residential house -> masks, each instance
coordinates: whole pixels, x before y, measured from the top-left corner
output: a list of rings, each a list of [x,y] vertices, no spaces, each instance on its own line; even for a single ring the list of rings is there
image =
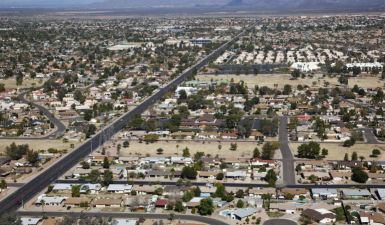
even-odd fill
[[[331,224],[335,222],[336,222],[336,215],[332,212],[326,209],[305,209],[301,214],[307,217],[316,222],[323,224]]]
[[[97,199],[93,201],[92,205],[96,208],[120,208],[122,205],[122,199],[118,199],[104,198],[100,198],[102,199]]]

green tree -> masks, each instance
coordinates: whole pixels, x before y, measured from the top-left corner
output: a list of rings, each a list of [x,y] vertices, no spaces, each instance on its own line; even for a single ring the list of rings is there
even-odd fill
[[[266,173],[266,177],[265,175],[264,179],[267,183],[268,181],[269,186],[274,187],[276,182],[278,179],[276,174],[274,170],[272,169],[271,169]]]
[[[224,178],[224,174],[221,172],[216,175],[216,180],[223,180]]]
[[[267,142],[263,145],[262,150],[261,159],[269,160],[273,158],[275,151],[275,150],[279,148],[279,144],[276,142]]]
[[[112,183],[113,179],[113,173],[109,170],[105,170],[103,176],[103,185],[106,186],[107,186]]]
[[[91,183],[99,183],[100,181],[100,174],[98,170],[97,169],[93,169],[89,174],[88,179],[89,179]]]
[[[368,179],[368,175],[365,171],[364,172],[362,168],[356,167],[352,169],[352,175],[351,179],[356,182],[361,183],[366,183]]]
[[[283,93],[284,95],[288,95],[291,94],[292,90],[292,86],[288,84],[285,84],[284,86]]]
[[[223,199],[226,195],[227,194],[225,188],[225,186],[223,184],[219,183],[217,183],[216,186],[216,190],[214,194],[215,197],[218,197]]]
[[[183,212],[185,209],[183,205],[182,201],[178,200],[179,201],[176,201],[174,209],[176,212]]]
[[[0,189],[1,189],[3,190],[7,188],[7,184],[5,180],[3,178],[0,182]]]
[[[16,77],[16,85],[18,86],[22,85],[23,81],[23,76],[25,76],[21,73],[23,72],[19,72]]]
[[[236,151],[237,149],[237,143],[231,143],[230,146],[230,150],[232,151]]]
[[[239,199],[236,204],[236,207],[239,208],[243,208],[244,206],[244,202],[243,201]]]
[[[291,76],[295,79],[299,78],[301,75],[301,74],[300,70],[296,69],[291,72]]]
[[[349,158],[348,153],[345,153],[344,157],[344,161],[349,161]]]
[[[103,161],[103,165],[102,165],[104,169],[109,169],[110,168],[110,164],[108,158],[106,157],[104,157]]]
[[[320,151],[320,145],[317,143],[312,141],[307,144],[305,143],[299,146],[298,149],[298,157],[301,158],[315,159],[319,157]]]
[[[1,215],[0,216],[0,225],[22,225],[22,223],[20,219],[20,218],[17,217],[16,214],[10,213],[5,213]]]
[[[71,188],[71,196],[74,197],[80,197],[80,185],[73,185]]]
[[[324,159],[328,154],[328,150],[324,148],[323,148],[321,152],[321,153]]]
[[[197,173],[197,172],[194,167],[186,166],[182,169],[181,178],[184,179],[188,179],[192,180],[196,179]]]
[[[38,152],[36,152],[32,150],[28,150],[27,153],[27,154],[26,158],[29,163],[33,165],[34,165],[38,164],[36,163],[39,162],[39,156]]]
[[[190,157],[190,152],[188,148],[187,147],[183,149],[183,157]]]
[[[260,158],[261,156],[261,155],[260,151],[258,147],[255,147],[253,151],[253,158]]]
[[[82,104],[85,102],[86,98],[86,97],[81,90],[76,90],[74,93],[74,99],[78,101]]]
[[[164,153],[162,152],[165,151],[161,148],[159,148],[156,150],[158,152],[156,153],[160,155]]]
[[[4,92],[5,90],[5,84],[4,83],[0,83],[0,92]]]
[[[235,197],[238,198],[244,198],[244,191],[241,189],[240,189],[236,192]]]
[[[199,206],[198,205],[198,210],[199,214],[204,216],[209,215],[211,215],[214,211],[214,206],[213,202],[211,198],[206,198],[201,200]]]
[[[26,154],[29,149],[29,146],[25,144],[21,145],[17,145],[13,142],[11,145],[6,147],[6,153],[11,159],[15,160],[18,160],[23,157],[22,156]]]
[[[352,154],[351,159],[353,161],[357,161],[358,160],[358,156],[357,152],[354,151]]]
[[[374,157],[378,157],[381,153],[382,152],[378,149],[374,149],[372,150],[372,154]]]

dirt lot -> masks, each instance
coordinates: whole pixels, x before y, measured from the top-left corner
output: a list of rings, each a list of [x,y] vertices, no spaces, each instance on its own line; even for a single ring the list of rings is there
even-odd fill
[[[21,86],[17,86],[16,83],[16,79],[0,79],[0,83],[1,83],[5,84],[5,88],[7,89],[14,88],[22,88],[37,87],[41,87],[44,82],[44,80],[40,81],[39,79],[24,79],[22,84]]]
[[[227,157],[243,157],[252,156],[252,153],[255,147],[259,147],[260,151],[263,145],[258,145],[254,142],[243,142],[237,144],[237,150],[233,151],[229,150],[230,146],[230,142],[221,143],[221,149],[218,148],[219,142],[205,142],[183,141],[179,142],[173,141],[165,142],[167,141],[159,141],[155,143],[150,144],[140,143],[136,141],[131,141],[129,148],[122,148],[120,152],[120,156],[128,156],[139,155],[144,156],[147,154],[154,155],[158,154],[157,153],[156,149],[161,148],[164,150],[163,155],[165,156],[182,155],[182,150],[187,147],[189,148],[191,156],[198,151],[202,151],[213,156],[217,155]]]
[[[305,79],[290,80],[291,76],[290,74],[260,74],[256,76],[254,75],[197,75],[196,78],[198,80],[204,80],[208,81],[213,80],[229,80],[234,79],[234,82],[238,82],[242,80],[246,82],[247,86],[251,88],[258,84],[259,87],[263,86],[267,86],[271,88],[275,88],[274,85],[277,84],[279,88],[283,88],[284,84],[289,84],[293,86],[297,86],[299,84],[303,85],[314,86],[312,82],[315,82],[315,87],[323,87],[326,80],[331,85],[340,85],[337,78],[322,77],[321,73],[313,76],[313,78],[306,77]],[[350,78],[349,81],[349,87],[352,87],[356,84],[361,87],[368,88],[383,87],[385,82],[377,77],[365,76],[360,77]]]
[[[379,160],[383,158],[385,151],[385,145],[363,144],[356,144],[353,146],[349,148],[343,147],[342,144],[332,143],[322,143],[321,145],[321,149],[324,148],[328,149],[328,156],[325,158],[328,160],[343,160],[345,153],[348,153],[349,157],[350,158],[353,152],[357,152],[358,156],[364,156],[366,160],[367,159],[374,159],[369,157],[371,154],[373,149],[376,148],[382,151],[382,155],[377,158]],[[293,155],[296,155],[298,146],[302,144],[298,143],[292,143],[291,142],[290,147],[293,153]]]
[[[1,139],[0,142],[0,154],[4,152],[7,146],[14,142],[19,145],[22,144],[28,144],[30,148],[30,149],[37,150],[46,150],[49,148],[55,148],[59,150],[68,149],[70,148],[70,144],[73,143],[75,144],[75,147],[80,145],[82,143],[77,143],[71,142],[65,143],[64,144],[62,140],[21,140],[5,139]]]

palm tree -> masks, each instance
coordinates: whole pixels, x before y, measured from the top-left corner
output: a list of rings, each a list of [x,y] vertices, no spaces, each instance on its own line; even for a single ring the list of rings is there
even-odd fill
[[[43,214],[44,212],[45,200],[43,199],[42,198],[40,202],[42,209]]]

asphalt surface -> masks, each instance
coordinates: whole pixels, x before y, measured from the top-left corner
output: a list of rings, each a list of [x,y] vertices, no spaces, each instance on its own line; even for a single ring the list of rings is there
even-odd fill
[[[270,219],[272,220],[268,220],[263,223],[263,225],[297,225],[297,223],[295,221],[286,219]]]
[[[281,116],[279,120],[279,138],[280,148],[282,156],[283,185],[285,186],[288,185],[292,185],[296,183],[295,180],[294,164],[294,160],[290,147],[289,148],[288,131],[287,127],[288,121],[288,117],[284,116]]]
[[[170,214],[140,213],[125,213],[103,212],[73,212],[67,211],[69,212],[44,212],[45,215],[49,217],[61,217],[65,215],[75,217],[79,217],[83,215],[90,217],[119,218],[123,218],[140,219],[138,218],[152,219],[167,220],[170,218]],[[183,223],[183,220],[195,221],[204,223],[212,225],[228,225],[228,223],[209,217],[194,215],[175,214],[174,220],[179,221],[180,219]],[[30,211],[26,212],[22,211],[19,211],[18,214],[19,216],[36,217],[41,217],[43,213],[40,211]]]
[[[359,130],[365,131],[364,132],[364,134],[366,141],[367,144],[381,144],[378,140],[376,136],[374,135],[373,130],[372,128],[363,128]]]
[[[9,195],[0,202],[0,214],[14,210],[24,201],[24,202],[30,199],[41,191],[78,163],[81,159],[85,157],[95,150],[119,131],[136,115],[140,114],[162,97],[168,92],[173,90],[175,88],[196,71],[197,71],[216,58],[243,35],[249,29],[245,29],[231,40],[218,48],[204,58],[200,60],[193,66],[185,70],[176,78],[149,97],[136,107],[105,127],[100,131],[87,140],[80,146],[57,162],[48,169],[35,177],[11,194]],[[55,117],[48,117],[54,121],[55,121]]]

